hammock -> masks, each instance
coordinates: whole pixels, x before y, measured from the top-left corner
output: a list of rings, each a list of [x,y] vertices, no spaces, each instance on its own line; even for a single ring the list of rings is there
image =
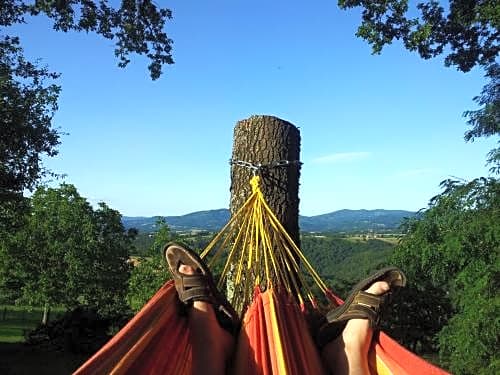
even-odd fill
[[[310,332],[307,322],[311,315],[322,313],[342,303],[327,287],[286,232],[267,204],[259,187],[259,176],[254,176],[251,181],[253,192],[244,204],[201,254],[210,267],[220,261],[222,257],[227,257],[217,285],[222,290],[227,289],[233,307],[243,316],[241,329],[237,341],[233,373],[238,374],[326,374]],[[95,374],[158,374],[179,375],[191,373],[191,346],[189,340],[189,326],[185,317],[181,316],[175,288],[173,281],[168,281],[127,325],[74,373],[78,375]],[[405,349],[381,331],[374,339],[369,354],[369,363],[372,374],[397,375],[447,374],[447,372],[429,363]]]

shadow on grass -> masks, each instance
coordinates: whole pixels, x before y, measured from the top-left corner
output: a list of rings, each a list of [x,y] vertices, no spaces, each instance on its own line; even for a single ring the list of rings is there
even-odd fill
[[[5,375],[24,375],[28,374],[47,375],[68,375],[75,371],[90,355],[75,354],[29,346],[22,343],[0,343],[0,374]]]

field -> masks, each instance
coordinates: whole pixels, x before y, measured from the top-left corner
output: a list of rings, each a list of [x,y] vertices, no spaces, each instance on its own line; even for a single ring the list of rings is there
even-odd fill
[[[398,234],[393,235],[383,234],[375,234],[369,233],[371,234],[362,235],[364,234],[356,235],[352,235],[344,237],[346,240],[354,242],[354,243],[362,241],[366,241],[371,239],[375,239],[386,242],[390,244],[395,246],[398,244],[402,237],[402,235]]]

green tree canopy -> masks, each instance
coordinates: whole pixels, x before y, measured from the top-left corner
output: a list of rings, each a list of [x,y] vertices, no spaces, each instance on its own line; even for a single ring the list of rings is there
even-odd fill
[[[50,72],[44,67],[39,67],[24,59],[18,39],[6,37],[0,40],[0,125],[2,130],[0,138],[0,224],[5,227],[7,222],[11,222],[22,201],[22,190],[27,189],[32,190],[39,178],[48,172],[43,168],[40,159],[42,154],[53,156],[57,154],[56,147],[59,143],[59,133],[53,128],[51,123],[54,112],[57,108],[57,100],[60,88],[52,82],[59,76]]]
[[[148,256],[137,259],[137,263],[132,272],[129,282],[127,299],[130,306],[134,311],[139,311],[143,306],[158,290],[170,277],[164,260],[164,256],[162,252],[165,244],[172,240],[172,235],[164,217],[158,217],[156,224],[157,231],[154,234],[154,240],[149,250]]]
[[[467,123],[472,127],[465,134],[465,141],[473,141],[477,138],[481,137],[500,136],[500,66],[497,62],[488,66],[486,76],[490,80],[483,88],[481,94],[475,97],[474,101],[481,106],[479,109],[465,112],[464,116],[468,118]],[[487,161],[491,166],[490,172],[500,175],[500,147],[492,149],[489,153]]]
[[[491,374],[500,372],[497,356],[499,342],[500,324],[498,317],[500,313],[500,296],[498,292],[498,276],[500,272],[500,181],[492,178],[478,178],[468,183],[449,181],[443,182],[444,192],[431,200],[429,208],[422,213],[421,217],[410,222],[407,234],[394,253],[392,261],[407,272],[411,288],[420,295],[411,308],[398,311],[397,315],[406,315],[407,321],[413,322],[413,328],[432,335],[438,332],[441,362],[455,374]],[[427,319],[422,319],[422,312],[431,317],[431,322],[439,322],[441,326],[426,326]],[[424,304],[422,300],[433,301]]]
[[[25,16],[33,16],[44,15],[53,20],[53,28],[58,31],[77,31],[92,32],[115,42],[115,55],[119,60],[118,66],[125,67],[130,61],[129,54],[134,53],[147,56],[151,62],[148,68],[153,79],[157,79],[161,74],[162,64],[174,64],[171,53],[172,41],[164,31],[165,22],[173,16],[169,9],[160,8],[152,0],[122,0],[119,7],[113,7],[110,0],[55,0],[38,0],[34,2],[21,0],[4,0],[0,9],[0,27],[6,27],[20,23],[25,23]]]
[[[431,0],[418,2],[415,9],[409,9],[409,0],[339,0],[339,6],[344,9],[356,7],[362,7],[362,22],[357,31],[357,36],[367,40],[372,47],[374,53],[380,53],[385,45],[391,44],[395,40],[401,40],[405,48],[411,51],[416,51],[422,58],[428,59],[445,53],[445,66],[455,66],[460,70],[465,72],[471,70],[475,65],[486,66],[494,63],[499,52],[500,28],[500,14],[498,2],[494,0],[471,1],[453,0],[446,2]]]
[[[73,185],[64,184],[57,188],[38,187],[30,201],[30,209],[26,217],[26,225],[17,231],[1,240],[0,267],[0,288],[5,289],[12,285],[18,285],[21,292],[14,296],[20,302],[35,306],[46,306],[63,305],[69,308],[79,305],[85,305],[97,309],[103,316],[125,311],[126,305],[125,299],[130,269],[128,258],[134,232],[126,232],[123,227],[120,214],[101,203],[95,211],[85,198],[81,197]]]
[[[105,316],[120,314],[128,309],[126,299],[127,289],[132,266],[129,257],[132,247],[132,243],[137,233],[136,230],[125,230],[121,220],[121,213],[108,207],[105,203],[101,202],[93,213],[94,235],[94,240],[90,257],[86,259],[88,263],[85,268],[91,271],[91,279],[84,287],[85,304],[97,308],[100,313]]]
[[[9,26],[26,22],[26,17],[44,15],[53,21],[53,28],[58,31],[78,31],[95,33],[115,42],[115,55],[118,59],[118,65],[123,68],[129,64],[131,54],[145,55],[150,61],[149,68],[151,79],[160,78],[163,64],[174,64],[171,53],[172,43],[164,29],[166,21],[171,18],[171,11],[157,6],[150,0],[123,0],[119,7],[114,7],[109,0],[39,0],[35,1],[13,0],[3,0],[0,7],[0,126],[1,130],[0,143],[0,227],[6,227],[18,215],[23,202],[22,193],[24,189],[33,190],[40,178],[50,173],[42,164],[41,159],[43,155],[51,157],[56,155],[61,133],[53,124],[53,115],[58,108],[57,103],[61,88],[55,83],[59,75],[39,63],[28,61],[24,56],[19,38],[9,35]]]
[[[466,1],[460,0],[451,0],[447,2],[432,0],[418,2],[415,9],[410,9],[408,0],[339,0],[338,4],[343,9],[362,7],[362,21],[356,35],[366,40],[372,47],[373,53],[380,53],[384,47],[399,39],[407,50],[417,52],[421,58],[428,59],[441,55],[445,55],[444,66],[453,66],[466,73],[476,66],[483,68],[488,83],[484,87],[481,94],[475,97],[474,101],[479,105],[480,109],[463,112],[472,128],[465,133],[465,141],[473,141],[476,137],[500,136],[500,68],[497,60],[500,49],[500,6],[497,0]],[[500,146],[489,153],[488,159],[492,172],[500,174]]]
[[[58,189],[41,187],[36,190],[31,199],[31,210],[26,227],[22,229],[24,251],[10,255],[16,261],[20,269],[23,283],[23,301],[33,306],[50,305],[64,305],[70,307],[77,305],[82,288],[92,272],[86,266],[91,255],[94,238],[93,212],[92,208],[85,198],[81,197],[73,185],[63,185]]]

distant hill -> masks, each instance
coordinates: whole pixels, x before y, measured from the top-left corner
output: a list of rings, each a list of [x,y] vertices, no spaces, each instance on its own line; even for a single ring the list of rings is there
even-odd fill
[[[218,209],[214,210],[202,211],[195,212],[180,216],[166,216],[165,219],[170,228],[176,230],[200,230],[217,231],[223,227],[230,217],[230,213],[228,209]],[[155,230],[155,224],[158,217],[129,217],[125,216],[121,218],[126,229],[134,227],[135,228],[142,232],[150,232]]]
[[[343,232],[347,232],[366,231],[371,230],[376,231],[393,230],[398,228],[404,218],[415,216],[415,212],[400,210],[385,210],[381,209],[371,210],[349,210],[345,209],[325,214],[307,217],[302,215],[299,219],[299,222],[301,231],[312,232],[324,232],[328,231]]]
[[[367,231],[371,230],[376,231],[385,231],[397,229],[404,217],[411,217],[415,215],[415,212],[400,210],[388,210],[379,209],[375,210],[340,210],[325,214],[313,216],[299,216],[299,223],[301,231],[310,232],[348,232]],[[174,230],[201,230],[216,231],[221,229],[229,219],[230,215],[229,210],[225,209],[212,210],[195,212],[180,216],[169,216],[165,217],[167,224]],[[121,218],[126,229],[134,227],[143,232],[150,232],[155,230],[156,217],[125,217]]]

